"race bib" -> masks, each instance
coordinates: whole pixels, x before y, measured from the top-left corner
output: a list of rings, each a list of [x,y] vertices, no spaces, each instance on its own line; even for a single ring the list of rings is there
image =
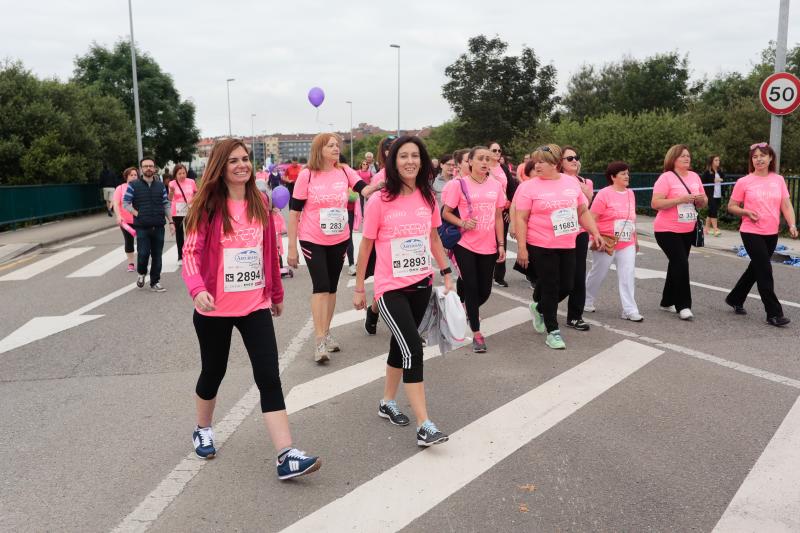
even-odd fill
[[[691,223],[696,222],[697,218],[697,212],[693,203],[683,203],[677,205],[678,217],[678,222]]]
[[[325,235],[337,235],[344,232],[348,224],[347,210],[343,208],[320,208],[320,228]]]
[[[246,248],[224,248],[224,283],[223,288],[224,292],[240,292],[264,288],[263,254],[261,246]]]
[[[415,237],[397,238],[391,240],[392,270],[393,277],[404,277],[430,272],[431,262],[429,244],[429,237],[425,236],[419,236]]]
[[[635,232],[635,225],[631,220],[616,219],[614,222],[614,235],[618,242],[631,242],[632,239]]]
[[[551,214],[551,221],[554,233],[556,237],[564,235],[568,235],[579,231],[577,209],[575,208],[564,208],[555,210]]]
[[[176,202],[176,211],[175,216],[184,217],[188,215],[188,204],[185,202]]]

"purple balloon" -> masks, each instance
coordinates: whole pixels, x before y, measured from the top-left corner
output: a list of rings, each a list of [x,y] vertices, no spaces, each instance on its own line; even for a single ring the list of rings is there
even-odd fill
[[[311,104],[315,107],[319,107],[323,103],[325,96],[324,92],[321,88],[317,87],[313,87],[308,94],[308,99]]]
[[[283,209],[289,202],[290,196],[289,190],[281,185],[274,188],[272,192],[272,200],[273,206],[279,209]]]

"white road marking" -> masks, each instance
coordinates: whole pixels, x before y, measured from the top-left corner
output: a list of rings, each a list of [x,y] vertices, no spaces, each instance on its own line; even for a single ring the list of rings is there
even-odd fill
[[[690,283],[691,285],[727,294],[730,293],[731,289],[706,284],[692,281]],[[800,308],[800,303],[793,302],[784,300],[779,300],[781,304],[791,307]],[[760,295],[751,293],[750,292],[746,297],[754,299],[761,301]]]
[[[72,239],[64,242],[55,246],[49,247],[52,249],[62,249],[87,240],[97,237],[104,234],[119,230],[119,226],[115,225],[113,227],[97,231],[79,238]]]
[[[177,257],[177,245],[173,245],[168,249],[162,251],[162,272],[174,272],[178,270]]]
[[[115,249],[72,273],[67,276],[69,278],[96,277],[102,276],[125,261],[126,257],[123,246]]]
[[[26,280],[59,265],[64,262],[80,255],[94,248],[95,247],[84,247],[70,248],[53,254],[49,254],[39,261],[0,277],[0,281],[13,281]]]
[[[584,321],[594,326],[601,327],[611,332],[649,344],[661,349],[669,350],[680,353],[740,372],[794,388],[800,389],[800,380],[798,380],[732,361],[686,347],[670,343],[666,343],[656,339],[640,335],[634,332],[613,327],[595,320],[584,317]],[[493,293],[524,304],[528,305],[530,300],[499,289],[493,289]],[[566,316],[566,312],[558,311],[559,315]]]
[[[397,531],[434,507],[504,459],[652,361],[663,352],[638,343],[624,340],[471,423],[452,435],[447,443],[416,454],[336,500],[286,528],[284,532],[329,531]],[[421,479],[437,481],[420,483]]]
[[[719,533],[768,531],[773,532],[800,532],[800,397],[794,404],[752,469],[736,493],[714,530]]]
[[[286,397],[287,409],[289,413],[297,412],[309,406],[317,404],[371,382],[385,375],[387,353],[385,353],[334,372],[329,373],[294,387]],[[529,321],[530,316],[527,308],[518,307],[483,320],[481,324],[482,333],[487,337]],[[424,349],[424,361],[441,355],[438,346],[429,346]]]
[[[189,452],[173,469],[113,531],[113,533],[123,533],[144,532],[172,502],[180,495],[187,485],[208,462],[198,458],[194,452]],[[253,385],[226,415],[223,419],[214,426],[215,444],[218,451],[259,403],[260,395],[257,386]],[[280,373],[294,360],[313,333],[313,321],[310,317],[280,357],[279,365]],[[351,321],[357,320],[363,316],[363,311],[358,313],[348,311],[341,314]],[[346,324],[342,316],[334,315],[332,326]]]

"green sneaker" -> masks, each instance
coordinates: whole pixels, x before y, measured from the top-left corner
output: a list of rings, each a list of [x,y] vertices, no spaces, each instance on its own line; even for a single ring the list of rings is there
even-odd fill
[[[553,349],[565,349],[566,346],[562,338],[559,330],[554,330],[548,333],[546,340],[546,345]]]
[[[529,306],[529,309],[532,316],[534,330],[538,333],[545,333],[545,329],[546,330],[543,318],[540,312],[538,312],[536,302],[532,302]]]

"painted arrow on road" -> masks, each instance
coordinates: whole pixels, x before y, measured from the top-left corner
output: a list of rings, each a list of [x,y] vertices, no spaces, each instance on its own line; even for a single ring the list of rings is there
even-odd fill
[[[66,315],[60,316],[53,316],[35,317],[0,341],[0,354],[4,353],[57,333],[64,331],[104,316],[105,315],[86,315],[86,313],[136,288],[135,284],[129,284]]]

